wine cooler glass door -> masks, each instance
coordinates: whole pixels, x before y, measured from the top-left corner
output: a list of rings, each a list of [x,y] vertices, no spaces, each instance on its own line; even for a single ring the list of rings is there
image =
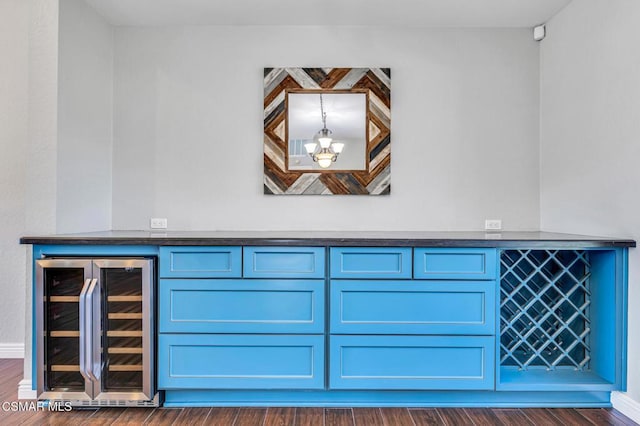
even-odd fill
[[[152,261],[148,259],[100,259],[94,261],[93,273],[98,279],[98,284],[90,297],[94,307],[94,315],[93,368],[91,373],[96,383],[96,399],[141,400],[149,400],[153,398],[152,380],[153,364],[151,337],[153,320],[152,297]]]
[[[90,355],[86,349],[91,338],[90,325],[90,313],[86,304],[86,296],[93,283],[91,260],[73,259],[44,259],[36,261],[37,286],[36,291],[36,333],[37,391],[39,399],[92,400],[93,384],[86,369]]]

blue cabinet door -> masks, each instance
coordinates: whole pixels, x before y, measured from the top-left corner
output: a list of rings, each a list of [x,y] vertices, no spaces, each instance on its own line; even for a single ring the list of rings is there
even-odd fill
[[[338,334],[446,334],[493,335],[495,331],[495,281],[400,281],[330,280],[331,310],[330,319],[331,333]]]
[[[160,247],[160,278],[229,278],[240,277],[242,270],[242,248],[222,246],[218,247],[204,246],[172,247],[169,246],[165,247]]]
[[[292,335],[222,335],[200,334],[160,334],[158,344],[158,388],[167,390],[174,389],[322,389],[324,385],[324,336]]]
[[[243,254],[243,276],[246,278],[313,278],[322,279],[325,275],[325,247],[245,247]]]
[[[487,390],[494,389],[495,349],[493,336],[346,336],[332,335],[330,339],[330,389],[365,389],[442,390]]]
[[[412,276],[412,248],[399,248],[387,247],[365,248],[353,248],[335,247],[330,249],[330,277],[335,278],[360,278],[383,279],[410,279]]]
[[[492,280],[496,278],[498,266],[497,261],[497,249],[473,248],[416,248],[414,251],[414,279],[460,279],[483,280]]]
[[[301,333],[305,334],[324,333],[324,281],[320,280],[205,280],[183,279],[161,279],[159,289],[159,314],[160,332],[213,333]]]

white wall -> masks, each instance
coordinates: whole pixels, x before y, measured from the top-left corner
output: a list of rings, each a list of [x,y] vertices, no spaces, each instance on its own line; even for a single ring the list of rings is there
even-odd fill
[[[25,322],[31,311],[31,284],[30,250],[17,242],[24,234],[55,233],[56,177],[56,130],[58,1],[44,0],[4,0],[0,4],[0,293],[0,350],[6,355],[6,348],[25,343],[29,357],[30,324]]]
[[[28,76],[29,4],[23,0],[8,0],[0,2],[0,195],[0,295],[0,345],[22,343],[24,339],[24,316],[26,272],[26,250],[17,243],[25,227],[26,153],[28,138]]]
[[[483,229],[485,218],[502,218],[506,230],[538,229],[539,223],[539,50],[528,29],[486,30],[459,30],[349,27],[177,27],[169,28],[115,28],[113,215],[113,229],[147,229],[149,217],[168,217],[170,228],[184,230],[242,230],[321,229],[328,226],[335,230],[458,230]],[[262,159],[262,69],[266,66],[384,66],[392,68],[392,196],[373,197],[341,196],[263,196]]]
[[[20,232],[23,235],[42,235],[55,233],[56,229],[57,157],[57,96],[58,74],[58,16],[59,6],[57,0],[29,0],[29,14],[28,31],[29,37],[28,56],[28,68],[23,71],[28,74],[28,138],[26,152],[25,226]],[[24,341],[25,345],[24,378],[20,385],[19,396],[33,396],[31,390],[31,348],[32,330],[30,321],[32,310],[32,263],[30,247],[25,246],[26,260],[26,280],[21,291],[27,301],[24,311],[16,309],[12,315],[26,317]]]
[[[548,24],[548,36],[541,44],[541,226],[543,230],[626,237],[640,240],[640,28],[640,2],[633,0],[581,0],[573,2]],[[629,306],[628,395],[640,404],[640,299],[640,249],[630,249]]]
[[[112,179],[113,58],[113,27],[82,0],[61,0],[59,15],[59,73],[58,96],[57,233],[82,232],[111,229]]]

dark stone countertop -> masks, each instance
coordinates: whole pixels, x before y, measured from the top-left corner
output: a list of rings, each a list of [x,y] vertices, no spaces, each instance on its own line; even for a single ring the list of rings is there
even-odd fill
[[[543,232],[481,232],[477,231],[461,232],[389,231],[355,231],[351,232],[335,231],[168,231],[164,232],[138,231],[106,231],[98,232],[21,237],[20,244],[71,245],[122,245],[193,246],[218,245],[275,246],[281,245],[296,246],[383,246],[426,247],[486,247],[509,248],[581,248],[604,247],[636,247],[636,241],[629,239],[614,238]]]

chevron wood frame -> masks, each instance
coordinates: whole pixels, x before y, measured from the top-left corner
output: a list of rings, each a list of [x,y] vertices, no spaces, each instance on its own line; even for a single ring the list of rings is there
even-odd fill
[[[386,195],[390,193],[391,123],[391,73],[389,68],[264,68],[264,193],[283,195]],[[287,137],[287,95],[288,91],[317,93],[346,92],[367,93],[367,169],[358,171],[332,170],[296,171],[287,169],[288,142]]]

